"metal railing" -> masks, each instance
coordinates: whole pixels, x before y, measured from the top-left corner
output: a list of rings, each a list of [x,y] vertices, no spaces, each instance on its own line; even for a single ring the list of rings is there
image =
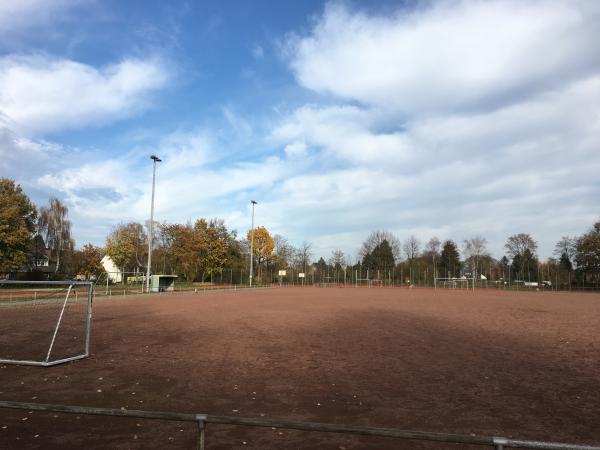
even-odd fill
[[[47,404],[4,401],[0,401],[0,408],[18,409],[22,410],[123,417],[129,417],[145,419],[196,423],[198,427],[197,449],[204,450],[205,444],[206,424],[234,425],[249,427],[263,427],[307,431],[340,433],[395,438],[400,439],[475,445],[492,447],[496,450],[502,450],[506,448],[514,448],[548,450],[600,450],[600,446],[583,445],[548,442],[514,439],[499,437],[404,430],[389,428],[365,427],[287,420],[278,420],[199,414],[147,411]]]

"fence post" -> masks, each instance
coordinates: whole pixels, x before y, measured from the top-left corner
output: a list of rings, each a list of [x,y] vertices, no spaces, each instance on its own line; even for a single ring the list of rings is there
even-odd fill
[[[197,422],[198,426],[198,450],[204,450],[205,448],[205,432],[207,415],[205,414],[197,414],[196,417]]]
[[[507,440],[506,438],[498,437],[493,437],[493,441],[494,449],[497,450],[503,450],[505,445],[507,444]]]

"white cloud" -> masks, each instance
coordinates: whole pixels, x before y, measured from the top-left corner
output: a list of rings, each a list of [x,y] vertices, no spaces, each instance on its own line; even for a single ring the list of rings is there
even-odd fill
[[[20,180],[21,184],[28,186],[34,185],[37,177],[42,175],[48,171],[53,169],[55,165],[55,161],[65,156],[68,151],[58,144],[46,141],[26,138],[18,135],[0,124],[0,174]]]
[[[264,56],[264,52],[263,48],[259,44],[255,44],[252,48],[252,54],[255,60],[256,59],[262,59]]]
[[[435,2],[408,12],[400,8],[396,14],[384,17],[352,12],[338,3],[330,4],[307,36],[296,36],[288,41],[287,54],[292,68],[299,82],[309,89],[408,114],[423,113],[438,114],[444,111],[478,108],[504,104],[562,84],[585,73],[594,73],[600,66],[600,54],[591,43],[600,41],[600,28],[597,23],[600,3],[585,1],[504,1],[445,1]]]
[[[0,3],[0,33],[7,32],[11,32],[50,22],[58,15],[66,14],[73,7],[87,3],[86,1],[66,0],[5,0]]]
[[[125,59],[118,63],[109,65],[99,69],[79,62],[40,55],[12,55],[0,58],[0,111],[7,125],[14,130],[24,133],[41,133],[104,123],[130,116],[149,107],[150,103],[149,94],[164,86],[168,80],[168,72],[158,59]]]
[[[540,240],[541,257],[549,256],[557,238],[581,233],[597,218],[600,189],[597,179],[600,168],[600,56],[593,45],[599,36],[598,8],[594,2],[441,1],[409,11],[401,9],[385,17],[350,10],[338,4],[328,6],[307,35],[293,37],[287,48],[290,67],[301,85],[313,91],[310,103],[277,114],[279,122],[263,137],[264,123],[235,113],[234,104],[220,110],[227,126],[216,131],[176,132],[151,145],[164,161],[158,166],[156,219],[183,222],[200,216],[223,217],[243,234],[249,225],[248,199],[258,199],[257,222],[297,243],[310,241],[317,257],[340,248],[353,257],[362,239],[375,229],[389,229],[402,239],[414,233],[423,241],[434,235],[459,241],[478,234],[488,238],[493,255],[501,257],[506,236],[527,231]],[[101,244],[110,226],[123,220],[145,221],[149,213],[151,175],[150,151],[139,144],[123,154],[62,169],[42,164],[40,185],[62,193],[72,207],[76,231]],[[64,62],[77,87],[65,101],[49,87],[42,89],[37,107],[25,88],[16,89],[23,108],[1,109],[14,125],[21,113],[21,126],[35,131],[85,125],[135,112],[157,86],[119,82],[119,64],[103,70],[56,60],[57,67],[27,62],[15,58],[3,59],[33,78],[65,79],[60,71]],[[65,152],[44,141],[1,137],[13,149],[46,158],[52,151]],[[84,108],[72,103],[78,117],[63,108],[74,96],[83,98]],[[101,85],[103,99],[98,100],[89,85]],[[0,94],[0,106],[9,100]]]
[[[599,39],[598,6],[589,2],[465,2],[437,2],[407,13],[404,9],[386,17],[353,12],[338,4],[329,5],[307,35],[291,37],[286,51],[290,66],[302,86],[326,95],[327,103],[302,106],[287,113],[270,135],[273,141],[287,147],[304,141],[311,153],[318,155],[319,173],[297,174],[282,184],[279,200],[272,199],[271,211],[282,211],[276,222],[285,220],[296,231],[314,225],[337,246],[373,229],[388,228],[403,237],[413,233],[425,240],[429,233],[459,240],[478,234],[487,235],[492,251],[500,257],[507,235],[527,231],[539,239],[542,257],[550,256],[554,242],[564,234],[578,234],[597,219],[600,190],[596,180],[600,168],[600,55],[590,43]],[[318,237],[322,249],[332,250]]]
[[[286,156],[292,158],[297,157],[301,157],[305,156],[307,152],[307,148],[306,144],[302,141],[295,141],[286,145],[284,149]]]

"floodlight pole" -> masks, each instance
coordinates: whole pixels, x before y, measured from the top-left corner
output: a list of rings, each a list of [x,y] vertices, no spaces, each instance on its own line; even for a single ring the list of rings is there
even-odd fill
[[[253,250],[254,228],[254,214],[255,206],[257,202],[253,200],[251,200],[252,208],[252,215],[251,236],[250,261],[250,269],[249,282],[249,286],[252,287],[253,275]]]
[[[146,282],[146,292],[149,293],[150,291],[150,283],[151,261],[152,257],[153,235],[153,220],[154,208],[155,186],[156,167],[156,163],[162,161],[161,159],[154,155],[149,156],[153,161],[152,193],[151,196],[151,209],[149,229],[148,246],[148,257],[147,261]]]

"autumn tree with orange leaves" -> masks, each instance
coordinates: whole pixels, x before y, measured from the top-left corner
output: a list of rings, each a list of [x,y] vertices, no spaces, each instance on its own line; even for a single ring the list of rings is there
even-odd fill
[[[250,229],[246,235],[249,242],[253,239],[253,255],[257,263],[259,280],[260,279],[262,266],[265,265],[275,256],[273,252],[275,245],[274,239],[264,226],[260,226],[254,229],[254,235]]]

